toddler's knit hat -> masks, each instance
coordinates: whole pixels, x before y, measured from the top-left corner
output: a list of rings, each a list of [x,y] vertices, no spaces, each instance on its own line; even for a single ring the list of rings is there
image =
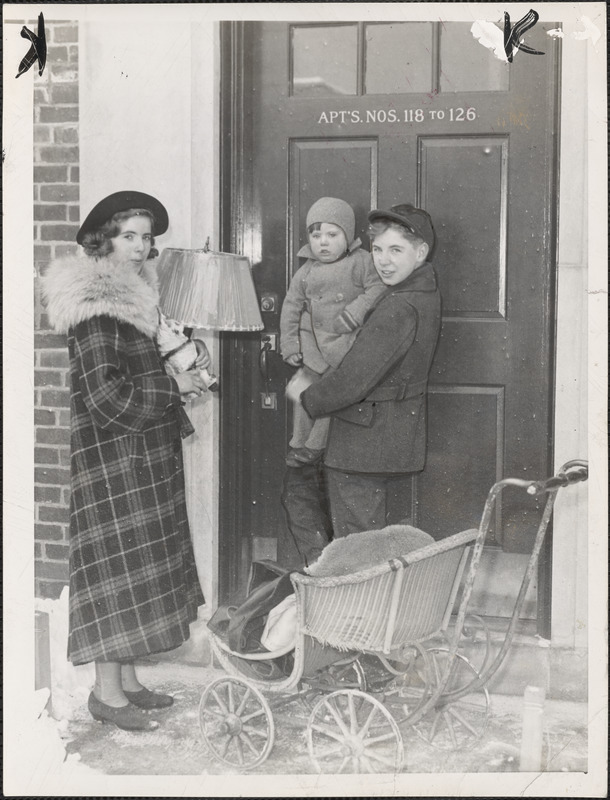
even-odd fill
[[[329,223],[337,225],[342,228],[345,234],[348,246],[352,244],[355,234],[355,218],[354,211],[348,203],[340,199],[329,197],[322,197],[313,204],[307,213],[306,222],[306,228],[315,223]]]

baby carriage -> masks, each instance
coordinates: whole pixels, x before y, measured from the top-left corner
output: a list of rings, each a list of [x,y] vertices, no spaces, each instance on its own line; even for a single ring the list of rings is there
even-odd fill
[[[199,718],[202,735],[212,754],[222,762],[241,770],[255,768],[266,760],[274,744],[273,709],[301,699],[311,707],[306,731],[309,754],[320,773],[400,773],[404,755],[401,727],[411,726],[421,738],[439,748],[454,749],[470,745],[483,734],[491,712],[487,683],[500,667],[510,647],[560,487],[588,479],[587,461],[576,460],[566,463],[555,476],[543,481],[503,479],[490,488],[478,529],[467,530],[371,568],[340,577],[315,577],[291,572],[290,576],[296,604],[296,640],[281,650],[252,653],[236,652],[220,636],[210,632],[213,651],[228,674],[207,685],[200,700]],[[485,629],[481,619],[468,615],[468,605],[497,498],[507,486],[523,489],[530,495],[545,498],[534,544],[502,645],[493,655],[488,632],[483,638],[486,645],[481,667],[475,667],[462,651],[473,628]],[[269,703],[262,691],[274,697]]]

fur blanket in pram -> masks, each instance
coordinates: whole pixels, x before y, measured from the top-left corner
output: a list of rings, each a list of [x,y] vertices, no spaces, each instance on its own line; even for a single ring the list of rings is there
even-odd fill
[[[313,577],[322,577],[343,576],[381,564],[391,559],[402,556],[433,543],[433,537],[421,530],[406,524],[394,524],[379,530],[374,530],[351,534],[334,540],[325,547],[317,561],[309,567],[304,569],[305,573]]]

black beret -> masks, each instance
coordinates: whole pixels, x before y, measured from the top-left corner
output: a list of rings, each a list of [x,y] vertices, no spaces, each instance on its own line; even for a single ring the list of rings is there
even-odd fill
[[[161,235],[167,231],[169,223],[168,215],[164,206],[155,198],[148,194],[136,191],[120,191],[106,197],[95,205],[82,224],[76,236],[77,243],[82,244],[84,235],[97,230],[112,217],[115,213],[134,208],[148,209],[154,217],[154,235]]]

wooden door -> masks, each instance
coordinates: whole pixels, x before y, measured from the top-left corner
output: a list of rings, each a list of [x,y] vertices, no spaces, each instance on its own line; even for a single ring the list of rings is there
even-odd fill
[[[517,52],[511,65],[501,62],[472,38],[468,23],[389,23],[293,24],[269,22],[234,25],[224,35],[225,76],[232,100],[225,106],[224,135],[232,126],[233,147],[225,149],[223,187],[233,189],[225,198],[225,243],[250,256],[258,292],[264,301],[266,333],[278,334],[281,303],[292,273],[299,267],[295,255],[305,238],[304,219],[311,202],[324,195],[342,197],[355,208],[358,234],[365,240],[367,211],[409,201],[426,208],[434,220],[438,241],[433,257],[443,296],[443,329],[430,377],[427,469],[406,484],[414,523],[439,538],[477,524],[489,487],[502,476],[541,477],[551,465],[550,422],[552,359],[558,44],[540,23],[527,33],[527,43],[545,55]],[[229,562],[221,585],[234,588],[237,562],[248,563],[250,537],[283,538],[286,523],[279,501],[291,418],[282,393],[290,373],[276,353],[269,353],[267,380],[258,372],[260,337],[225,340],[225,382],[223,452],[225,545]],[[534,517],[516,493],[507,495],[497,512],[490,543],[512,552],[528,552],[535,529]]]

